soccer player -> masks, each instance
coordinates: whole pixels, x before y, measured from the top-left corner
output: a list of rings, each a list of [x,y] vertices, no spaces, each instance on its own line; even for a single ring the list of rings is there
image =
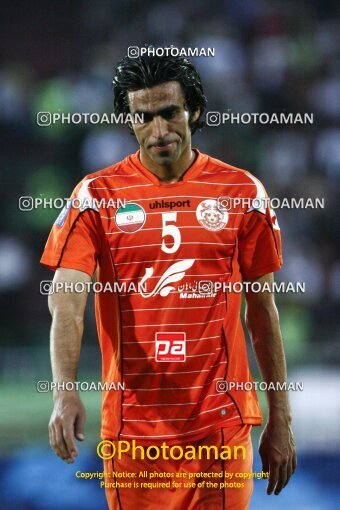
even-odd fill
[[[124,383],[124,391],[103,391],[101,438],[113,441],[135,441],[140,445],[244,446],[247,456],[234,459],[168,460],[132,459],[129,455],[105,460],[105,471],[135,471],[137,476],[135,489],[107,488],[106,493],[110,509],[215,509],[244,510],[248,508],[253,485],[251,479],[236,490],[228,481],[237,482],[236,473],[252,472],[251,426],[261,424],[261,415],[255,391],[228,387],[227,383],[251,383],[240,313],[241,294],[231,291],[227,284],[243,281],[273,283],[273,273],[282,263],[279,227],[275,216],[264,199],[252,207],[252,199],[268,197],[260,181],[250,173],[215,159],[192,148],[192,134],[204,125],[202,118],[206,102],[199,75],[193,65],[183,57],[145,55],[138,58],[124,58],[117,66],[114,78],[115,112],[143,116],[143,122],[132,122],[130,128],[139,145],[139,150],[121,161],[85,177],[75,188],[72,197],[78,199],[78,207],[68,207],[56,218],[41,261],[55,272],[54,283],[90,282],[93,277],[102,284],[117,283],[123,287],[119,292],[96,293],[96,318],[103,365],[103,381]],[[52,316],[51,353],[53,377],[56,382],[76,381],[87,293],[66,291],[49,295],[49,305]],[[259,449],[265,473],[269,471],[267,492],[278,494],[287,484],[296,467],[296,458],[288,397],[286,391],[268,391],[269,418],[261,437]],[[286,379],[286,367],[277,311],[272,292],[254,292],[248,287],[246,293],[246,321],[264,382],[284,383]],[[54,408],[49,425],[50,441],[53,450],[65,461],[72,463],[78,452],[75,440],[84,440],[85,411],[77,391],[58,391],[54,392]],[[204,488],[198,483],[176,488],[143,488],[143,474],[152,472],[184,476],[196,472],[214,473],[225,485]],[[104,207],[112,200],[117,201],[117,207]]]

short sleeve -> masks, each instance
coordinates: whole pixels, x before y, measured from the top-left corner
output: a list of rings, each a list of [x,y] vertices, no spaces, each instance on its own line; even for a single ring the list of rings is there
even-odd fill
[[[255,278],[280,269],[282,262],[281,240],[279,227],[276,215],[269,206],[262,212],[256,210],[252,210],[244,214],[238,237],[238,259],[242,276],[245,278]]]
[[[56,259],[55,252],[55,246],[56,242],[55,235],[50,235],[46,245],[41,259],[41,263],[49,268],[54,270],[59,267],[80,270],[92,276],[96,268],[97,260],[101,250],[101,226],[98,212],[90,209],[87,209],[78,215],[68,233],[67,238],[62,240],[63,245],[58,247],[59,256]]]

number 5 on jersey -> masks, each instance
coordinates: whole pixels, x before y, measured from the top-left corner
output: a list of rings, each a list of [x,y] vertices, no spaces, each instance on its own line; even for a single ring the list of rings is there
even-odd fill
[[[170,254],[176,252],[180,246],[181,242],[181,234],[179,228],[175,225],[170,223],[176,222],[177,218],[177,212],[170,212],[168,213],[162,213],[162,237],[163,239],[161,249],[166,253]],[[166,243],[164,239],[167,235],[172,237],[172,244],[169,246],[170,243]]]

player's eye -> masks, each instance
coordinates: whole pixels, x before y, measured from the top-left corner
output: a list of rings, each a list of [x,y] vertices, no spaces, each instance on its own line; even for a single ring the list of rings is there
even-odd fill
[[[175,112],[173,111],[169,112],[167,112],[162,115],[165,120],[170,120],[175,117]]]
[[[153,118],[153,114],[147,112],[143,112],[143,122],[144,124],[147,123],[151,122]]]
[[[169,120],[174,119],[179,112],[180,111],[176,108],[173,108],[165,110],[162,112],[162,116],[165,120]]]

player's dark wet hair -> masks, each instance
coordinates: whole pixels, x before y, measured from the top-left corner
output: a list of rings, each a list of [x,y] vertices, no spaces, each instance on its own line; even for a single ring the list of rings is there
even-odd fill
[[[204,94],[200,77],[194,66],[188,59],[181,56],[169,56],[144,55],[140,57],[134,58],[126,56],[118,63],[114,73],[113,83],[114,93],[114,110],[116,115],[130,113],[128,101],[128,92],[141,89],[148,88],[170,81],[178,81],[182,88],[184,94],[186,106],[190,114],[189,123],[192,135],[197,129],[201,129],[206,123],[201,118],[206,106],[207,100]],[[190,118],[199,108],[201,116],[195,121],[191,122]]]

